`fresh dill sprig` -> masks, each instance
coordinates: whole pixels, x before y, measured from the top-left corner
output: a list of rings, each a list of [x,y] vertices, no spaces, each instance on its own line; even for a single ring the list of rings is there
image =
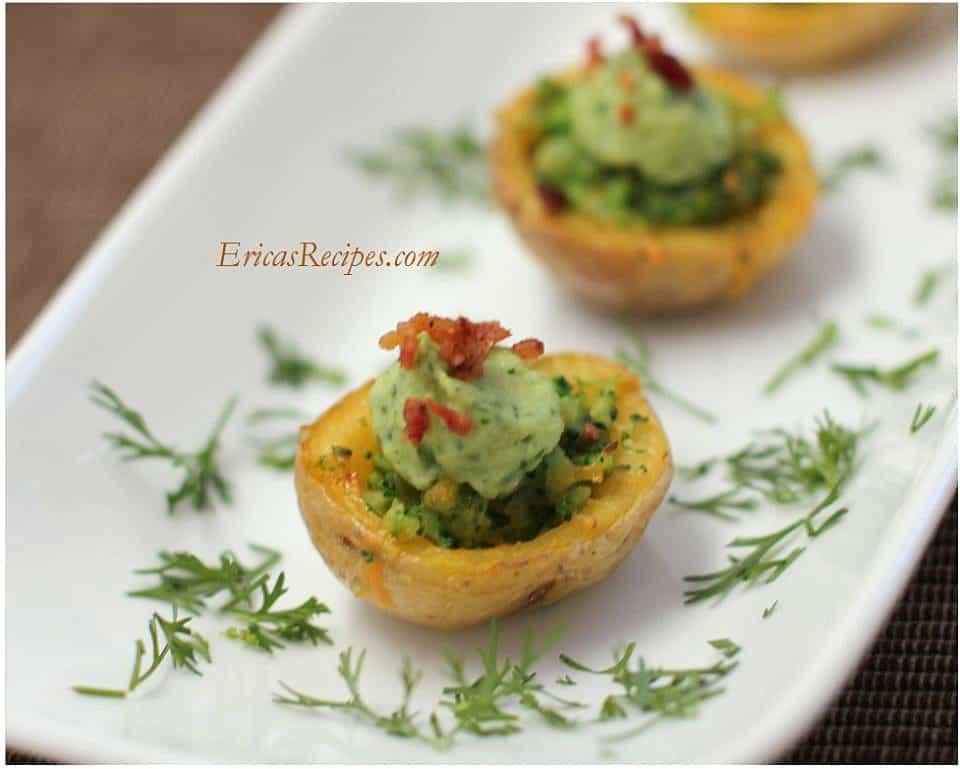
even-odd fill
[[[275,610],[273,605],[288,591],[285,587],[285,574],[281,570],[272,587],[268,587],[268,577],[264,574],[257,582],[261,596],[261,606],[255,610],[237,608],[231,609],[231,614],[246,625],[242,627],[231,627],[226,632],[227,636],[235,640],[239,640],[250,646],[272,653],[274,649],[285,648],[283,641],[300,642],[307,641],[316,646],[320,642],[331,644],[331,640],[326,630],[311,623],[313,617],[329,612],[329,608],[312,596],[298,606],[289,609]]]
[[[231,501],[229,486],[217,463],[217,453],[221,434],[235,407],[237,400],[236,395],[226,403],[207,440],[200,450],[193,452],[182,452],[156,438],[147,426],[141,414],[127,406],[114,391],[96,380],[91,385],[92,392],[91,401],[129,426],[134,431],[135,436],[122,433],[105,433],[104,436],[113,448],[123,453],[121,458],[125,461],[136,461],[146,459],[161,459],[169,462],[184,473],[180,486],[165,495],[168,514],[173,514],[179,504],[188,499],[196,511],[209,509],[214,494],[227,504]]]
[[[197,675],[203,675],[198,668],[199,660],[212,661],[207,640],[187,626],[191,620],[190,616],[178,620],[175,606],[172,618],[167,620],[155,612],[149,621],[148,630],[151,646],[151,661],[147,668],[143,670],[143,662],[146,655],[146,646],[142,640],[138,639],[135,644],[135,656],[131,675],[126,689],[113,689],[84,686],[73,686],[73,691],[82,695],[124,699],[135,690],[157,670],[165,658],[169,655],[174,668],[185,668]],[[163,636],[164,641],[161,647],[158,630]]]
[[[880,151],[874,145],[864,145],[845,152],[838,157],[821,176],[821,186],[824,192],[831,192],[839,189],[851,173],[857,170],[874,170],[884,168],[886,163]]]
[[[681,509],[704,513],[728,521],[738,520],[733,512],[751,511],[755,509],[757,503],[755,497],[743,495],[748,492],[743,488],[736,487],[701,500],[683,501],[673,496],[669,498],[670,503]]]
[[[728,638],[709,640],[708,642],[711,646],[716,649],[729,659],[734,657],[741,651],[741,647]]]
[[[265,438],[260,436],[252,436],[252,440],[257,452],[257,463],[262,466],[284,472],[294,468],[299,438],[298,430],[291,431]],[[289,409],[258,409],[249,415],[247,421],[248,425],[258,425],[266,422],[279,421],[296,424],[300,424],[306,417],[299,409]]]
[[[940,269],[930,269],[923,273],[914,294],[913,301],[914,305],[919,306],[923,306],[928,303],[939,284],[941,280],[946,274],[946,270]]]
[[[207,609],[207,599],[222,593],[228,598],[216,611],[226,614],[245,624],[227,629],[226,636],[268,652],[285,647],[283,641],[319,643],[331,643],[326,630],[312,624],[311,619],[330,610],[312,596],[299,605],[289,609],[275,609],[275,604],[287,591],[284,572],[280,571],[271,588],[269,570],[279,562],[280,552],[252,544],[251,549],[263,559],[253,567],[243,566],[229,550],[220,554],[218,564],[207,564],[190,552],[159,552],[160,566],[139,570],[136,574],[157,576],[160,580],[152,587],[129,592],[130,596],[162,601],[198,614]],[[257,594],[261,598],[259,607],[254,606]]]
[[[334,386],[342,386],[348,378],[342,369],[320,365],[304,356],[292,341],[281,341],[273,330],[267,326],[261,326],[257,332],[257,337],[261,345],[270,357],[271,369],[268,378],[271,383],[288,386],[292,388],[300,388],[312,381],[319,381]]]
[[[725,689],[717,684],[738,665],[732,658],[741,650],[731,641],[723,638],[721,652],[724,658],[711,666],[702,668],[679,669],[649,668],[641,657],[637,658],[635,666],[630,665],[637,645],[631,642],[620,652],[614,654],[614,663],[605,669],[593,669],[565,655],[559,655],[563,663],[578,671],[607,676],[622,689],[621,693],[607,697],[604,701],[597,721],[628,717],[627,707],[632,705],[645,713],[652,713],[652,717],[638,727],[606,738],[609,741],[618,741],[632,737],[644,731],[662,718],[688,717],[697,713],[701,703],[722,693]]]
[[[630,707],[655,716],[638,729],[608,739],[622,739],[648,727],[659,718],[694,715],[700,703],[724,691],[716,684],[734,668],[741,648],[727,638],[709,642],[724,657],[711,667],[684,669],[647,668],[640,657],[632,667],[635,643],[614,654],[614,665],[601,671],[592,669],[561,653],[560,660],[573,669],[610,677],[618,690],[603,699],[596,719],[576,719],[561,711],[588,707],[582,703],[570,701],[545,690],[532,667],[556,641],[557,631],[549,635],[538,645],[529,631],[525,634],[521,656],[517,663],[499,655],[497,622],[490,623],[486,648],[477,650],[481,665],[480,676],[471,678],[462,659],[449,651],[445,652],[454,685],[445,687],[438,706],[450,712],[455,724],[445,730],[435,709],[428,717],[421,717],[410,708],[412,694],[421,677],[406,657],[400,674],[404,692],[401,704],[389,714],[376,711],[365,701],[359,688],[366,650],[355,657],[352,647],[340,653],[338,671],[350,695],[340,700],[312,697],[280,681],[283,691],[274,695],[274,702],[284,705],[351,712],[392,736],[422,740],[440,749],[452,746],[458,733],[465,732],[486,737],[511,735],[523,730],[519,711],[534,712],[554,728],[571,729],[626,716]],[[569,687],[577,683],[566,674],[556,682]]]
[[[532,665],[557,642],[560,632],[550,632],[538,648],[530,631],[525,632],[520,662],[515,664],[508,658],[500,659],[498,653],[498,627],[495,621],[490,623],[487,649],[478,651],[483,671],[478,678],[468,682],[463,661],[448,650],[446,656],[455,685],[447,687],[442,691],[448,698],[440,702],[451,712],[456,721],[454,732],[464,731],[483,736],[512,734],[519,731],[518,715],[506,709],[510,704],[518,704],[541,715],[550,726],[568,728],[575,724],[571,719],[556,709],[546,706],[540,698],[545,695],[565,707],[578,707],[579,703],[567,701],[550,694],[536,679]]]
[[[685,603],[697,603],[714,597],[722,598],[742,582],[751,585],[761,582],[766,583],[774,582],[804,551],[805,547],[795,547],[782,556],[782,549],[796,532],[804,531],[809,540],[813,540],[837,524],[848,512],[847,508],[840,508],[831,513],[821,524],[816,523],[818,516],[837,501],[839,494],[839,484],[810,512],[787,526],[771,533],[754,537],[739,537],[728,543],[727,547],[735,550],[750,549],[744,557],[729,555],[730,565],[724,569],[709,573],[686,576],[684,580],[699,586],[685,591]]]
[[[910,433],[914,434],[920,430],[933,416],[936,410],[936,405],[928,405],[926,406],[922,403],[918,403],[911,422],[910,429]]]
[[[891,316],[877,313],[868,316],[865,320],[867,325],[875,329],[885,331],[895,331],[907,338],[916,338],[919,334],[918,330],[907,326]]]
[[[772,616],[778,605],[778,601],[775,600],[772,605],[764,609],[762,613],[762,619],[766,619]]]
[[[369,176],[392,180],[399,198],[408,200],[420,194],[428,193],[445,202],[463,200],[487,204],[490,196],[490,186],[486,147],[465,124],[450,130],[442,130],[425,127],[409,127],[394,132],[389,142],[381,149],[353,149],[348,152],[348,159],[354,167]]]
[[[668,389],[652,376],[650,364],[650,356],[648,346],[636,330],[632,329],[629,325],[623,324],[630,337],[633,349],[619,348],[616,353],[616,359],[640,377],[646,390],[660,395],[704,422],[711,423],[715,422],[715,417],[709,412]]]
[[[858,394],[865,396],[868,392],[866,383],[871,382],[887,388],[900,391],[906,389],[911,383],[914,376],[923,366],[935,364],[939,358],[939,350],[933,349],[914,358],[898,366],[887,369],[881,369],[875,366],[856,366],[844,364],[833,364],[832,369],[835,373],[845,378]]]
[[[450,739],[442,731],[435,714],[429,719],[434,731],[432,736],[421,730],[416,719],[416,713],[410,711],[410,699],[421,677],[420,673],[414,670],[410,658],[404,658],[401,679],[403,687],[403,697],[400,705],[388,715],[381,714],[368,705],[360,693],[359,683],[367,650],[361,651],[354,663],[352,647],[340,653],[338,672],[346,684],[350,697],[344,700],[319,699],[298,691],[281,681],[280,685],[286,692],[274,694],[274,703],[310,708],[319,708],[353,712],[392,736],[425,740],[437,747],[445,747]]]
[[[834,321],[822,323],[817,335],[807,346],[780,368],[768,382],[764,388],[764,393],[769,395],[776,391],[785,381],[803,367],[811,364],[836,342],[838,327]]]
[[[824,410],[823,415],[815,418],[813,435],[810,439],[801,431],[793,433],[783,429],[766,430],[740,450],[729,455],[706,460],[684,474],[689,479],[696,479],[708,474],[716,466],[724,466],[730,488],[703,500],[688,502],[671,497],[670,501],[681,508],[703,512],[725,520],[733,520],[736,513],[755,509],[758,495],[777,505],[797,504],[824,490],[842,486],[856,466],[860,433],[845,427]]]
[[[214,565],[206,564],[194,554],[184,551],[173,552],[161,551],[158,555],[160,566],[134,571],[140,575],[155,575],[159,580],[157,584],[149,588],[128,592],[129,596],[156,600],[172,604],[193,613],[199,613],[206,609],[206,599],[222,593],[229,594],[229,601],[221,607],[219,611],[227,611],[239,605],[248,606],[251,594],[257,589],[256,581],[280,561],[280,552],[258,545],[250,545],[250,549],[263,558],[257,565],[250,567],[243,566],[232,552],[226,551],[220,554],[218,563]]]
[[[470,270],[474,260],[474,257],[470,249],[463,247],[442,252],[435,265],[436,269],[445,272],[465,272]]]
[[[942,165],[935,180],[931,197],[931,203],[935,208],[950,211],[956,211],[958,199],[957,186],[957,168],[958,134],[957,113],[944,116],[940,122],[929,130],[938,148]]]

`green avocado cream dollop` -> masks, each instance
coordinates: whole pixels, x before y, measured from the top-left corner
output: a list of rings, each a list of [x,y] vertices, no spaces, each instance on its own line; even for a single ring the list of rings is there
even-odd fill
[[[486,359],[481,377],[465,382],[448,374],[448,365],[427,333],[419,334],[416,367],[410,371],[396,362],[375,381],[369,396],[373,429],[385,458],[399,475],[417,489],[424,490],[443,477],[468,485],[487,500],[513,493],[523,478],[557,446],[564,430],[559,399],[552,380],[530,367],[508,349],[495,347]],[[431,414],[429,427],[416,448],[405,434],[404,405],[408,398],[432,399],[467,416],[473,425],[465,435],[457,435],[448,428],[443,419]]]
[[[571,87],[570,100],[572,137],[594,158],[607,165],[635,168],[652,181],[669,185],[683,183],[703,177],[732,158],[736,148],[735,126],[728,105],[698,86],[682,93],[676,90],[648,65],[642,52],[633,49],[607,61]]]

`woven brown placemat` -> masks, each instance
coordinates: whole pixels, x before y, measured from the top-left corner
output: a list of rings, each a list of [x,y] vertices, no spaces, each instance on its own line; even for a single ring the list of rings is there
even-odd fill
[[[7,344],[17,340],[109,219],[276,12],[277,6],[249,5],[7,5]],[[957,505],[955,500],[892,619],[856,676],[809,737],[784,759],[791,762],[957,762]],[[45,763],[10,749],[7,763]]]

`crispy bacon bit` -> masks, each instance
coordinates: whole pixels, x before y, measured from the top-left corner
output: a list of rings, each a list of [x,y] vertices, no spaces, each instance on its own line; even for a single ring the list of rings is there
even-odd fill
[[[401,366],[408,370],[413,370],[416,366],[417,340],[416,335],[404,335],[400,342],[400,350],[399,361]]]
[[[616,450],[619,444],[619,440],[613,440],[606,445],[603,450],[603,454],[609,454]]]
[[[633,46],[643,52],[650,67],[656,72],[674,89],[681,92],[687,91],[693,87],[693,79],[686,67],[675,57],[663,50],[659,37],[645,35],[634,18],[627,15],[621,15],[618,20],[628,27],[631,34]]]
[[[547,213],[552,215],[563,211],[566,207],[566,199],[562,192],[554,188],[544,184],[538,184],[537,189],[539,195],[543,203]]]
[[[652,69],[658,73],[664,80],[676,90],[682,92],[689,90],[693,87],[693,79],[689,72],[679,60],[670,54],[662,51],[647,53],[647,60]]]
[[[468,434],[472,427],[472,420],[466,415],[440,403],[433,399],[426,399],[426,406],[430,412],[440,417],[446,423],[447,427],[452,433],[462,436]]]
[[[598,428],[593,422],[587,421],[584,426],[579,437],[581,442],[588,445],[594,443],[599,439],[600,435]]]
[[[542,341],[534,338],[529,338],[520,341],[512,345],[511,349],[517,356],[526,361],[533,360],[543,355],[544,351],[544,345]]]
[[[472,420],[467,416],[432,399],[409,398],[405,401],[403,412],[405,427],[404,433],[415,447],[419,447],[426,432],[430,425],[429,413],[433,413],[443,419],[450,431],[457,435],[465,435],[472,429]]]
[[[635,116],[635,111],[633,105],[624,103],[619,105],[618,113],[618,117],[621,124],[628,126],[633,124]]]
[[[423,437],[429,426],[429,420],[426,401],[422,399],[408,398],[404,404],[403,413],[405,424],[405,434],[414,447],[419,447]]]
[[[631,93],[635,90],[636,84],[635,78],[633,72],[628,69],[623,69],[618,72],[617,78],[618,84],[623,91],[627,93]]]
[[[724,175],[722,181],[724,190],[732,194],[738,190],[740,183],[740,178],[738,172],[730,168]]]
[[[587,68],[592,69],[603,63],[606,59],[602,49],[600,38],[594,37],[588,40],[587,47],[587,52],[588,56],[587,63]]]
[[[416,361],[417,337],[420,332],[427,332],[440,349],[440,353],[450,365],[453,376],[464,381],[475,379],[482,375],[484,361],[494,345],[509,336],[510,332],[495,321],[474,323],[462,316],[454,320],[424,313],[418,313],[408,320],[397,324],[396,330],[388,332],[380,338],[380,347],[390,349],[400,345],[400,363],[404,368],[414,369]]]
[[[644,44],[646,37],[635,18],[626,14],[622,14],[617,18],[621,23],[627,27],[631,34],[633,45],[639,48]]]

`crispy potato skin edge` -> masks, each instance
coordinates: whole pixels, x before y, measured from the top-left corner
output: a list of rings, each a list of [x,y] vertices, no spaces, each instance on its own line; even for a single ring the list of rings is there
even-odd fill
[[[695,3],[686,7],[692,19],[705,33],[712,36],[733,54],[781,71],[822,69],[860,55],[889,38],[916,14],[917,8],[908,4],[843,4],[792,8],[786,16],[780,9],[737,3],[720,5]]]
[[[819,183],[804,139],[784,120],[765,127],[759,135],[760,144],[779,155],[786,165],[769,199],[756,209],[718,225],[703,227],[624,227],[598,221],[573,210],[549,214],[539,196],[530,156],[538,134],[527,119],[535,91],[527,88],[499,111],[497,132],[490,151],[495,199],[506,210],[523,242],[562,282],[588,301],[614,310],[657,315],[692,309],[722,299],[737,298],[780,263],[808,227],[819,193]],[[740,77],[708,66],[694,69],[701,81],[747,106],[759,103],[764,95]],[[577,70],[559,74],[559,79],[570,79]]]
[[[317,469],[315,458],[320,447],[351,444],[363,430],[351,434],[349,427],[368,415],[367,394],[370,383],[351,393],[311,425],[301,428],[301,442],[295,466],[295,483],[300,510],[311,539],[333,573],[356,594],[382,610],[408,622],[443,629],[465,628],[530,607],[547,605],[605,578],[631,551],[666,494],[673,476],[672,458],[662,427],[642,394],[638,380],[615,363],[583,354],[548,355],[536,363],[551,370],[596,370],[601,376],[622,375],[621,403],[625,410],[641,410],[648,415],[649,447],[660,454],[645,460],[651,469],[643,476],[623,473],[612,476],[578,516],[531,541],[481,550],[446,550],[418,537],[406,542],[390,535],[381,519],[370,513],[360,496],[366,481],[351,466]],[[370,563],[360,553],[365,550],[374,555]],[[368,426],[370,446],[375,440]]]

